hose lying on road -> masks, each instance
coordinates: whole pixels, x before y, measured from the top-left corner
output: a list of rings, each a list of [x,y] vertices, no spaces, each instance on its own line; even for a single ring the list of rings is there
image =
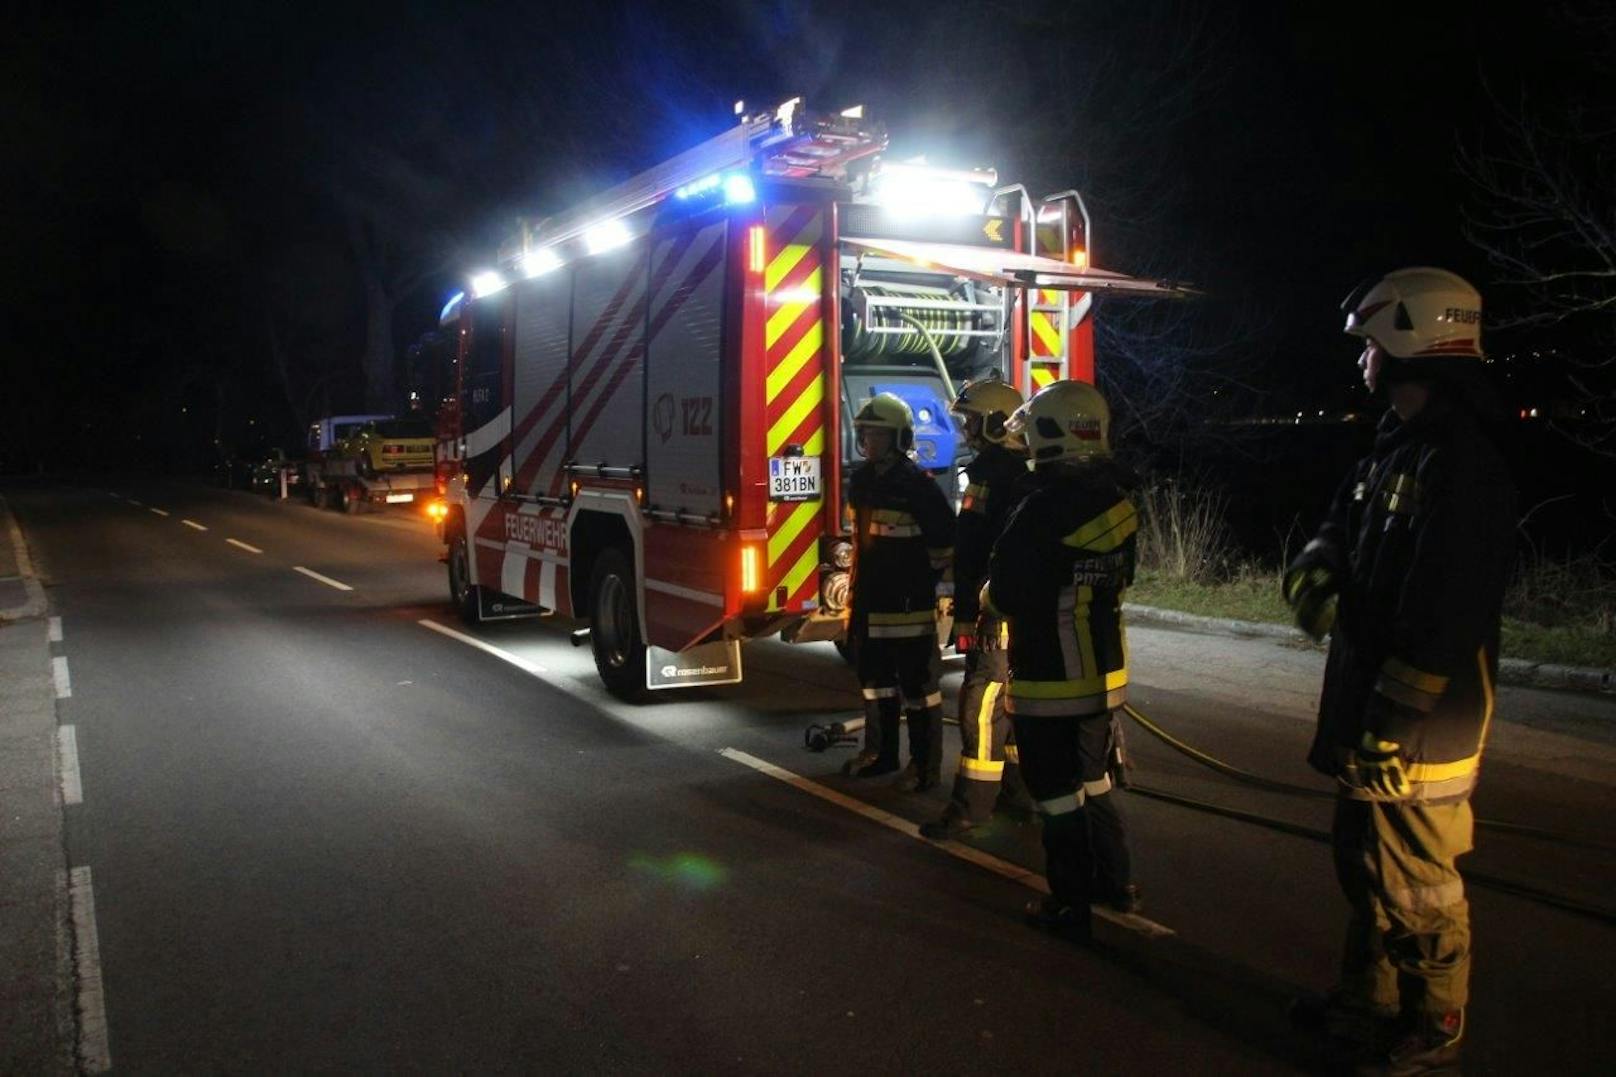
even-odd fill
[[[1127,786],[1127,792],[1148,798],[1223,817],[1327,844],[1332,840],[1328,831],[1276,819],[1256,813],[1214,804],[1135,784]],[[1532,901],[1610,925],[1616,925],[1616,909],[1605,908],[1488,874],[1461,869],[1461,873],[1468,883]]]
[[[1269,779],[1220,760],[1175,737],[1130,704],[1125,704],[1123,710],[1142,728],[1181,754],[1208,768],[1242,783],[1277,793],[1313,799],[1335,800],[1335,792]],[[1478,818],[1475,823],[1481,828],[1576,847],[1616,853],[1616,845],[1520,823]]]

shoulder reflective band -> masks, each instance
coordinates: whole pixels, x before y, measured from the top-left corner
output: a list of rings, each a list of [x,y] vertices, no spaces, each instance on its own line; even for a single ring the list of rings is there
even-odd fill
[[[1138,530],[1137,514],[1132,503],[1124,499],[1061,539],[1064,545],[1104,553],[1114,550]]]

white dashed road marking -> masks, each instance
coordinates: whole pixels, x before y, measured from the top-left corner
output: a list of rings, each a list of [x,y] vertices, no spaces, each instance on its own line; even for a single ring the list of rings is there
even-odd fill
[[[294,570],[326,585],[342,591],[349,591],[354,590],[351,586],[316,572],[303,566],[293,566]]]
[[[167,517],[171,515],[168,511],[153,507],[149,507],[149,511],[162,517]]]
[[[924,841],[948,853],[1043,894],[1049,894],[1047,882],[1041,875],[956,841],[930,841],[920,836],[917,824],[829,788],[742,751],[724,747],[719,754],[819,798],[847,809],[875,822],[913,838]],[[1175,935],[1172,929],[1141,916],[1121,913],[1104,906],[1095,905],[1090,907],[1094,915],[1149,938]]]
[[[199,531],[206,531],[209,529],[206,526],[189,519],[182,519],[181,522],[187,526]]]
[[[256,554],[262,554],[263,550],[234,538],[227,538],[226,542],[248,552]]]
[[[420,619],[417,623],[433,631],[468,645],[499,658],[535,676],[541,676],[549,672],[546,668],[507,651],[428,619]]]
[[[92,1073],[104,1072],[111,1068],[111,1062],[93,891],[90,867],[71,868],[69,886],[73,926],[79,1021],[78,1054],[82,1069]]]
[[[132,498],[127,499],[129,504],[136,507],[145,507],[142,502],[139,501]]]
[[[76,730],[74,725],[62,725],[57,728],[58,750],[61,791],[65,805],[76,805],[82,803],[83,796],[76,740]]]
[[[53,616],[48,618],[48,638],[49,642],[61,642],[63,638],[62,619],[58,616]]]
[[[52,670],[57,698],[69,698],[72,694],[70,677],[67,658],[63,656],[55,656],[52,660]]]

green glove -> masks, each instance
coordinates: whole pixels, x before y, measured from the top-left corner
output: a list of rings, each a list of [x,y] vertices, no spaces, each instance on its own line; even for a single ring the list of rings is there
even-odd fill
[[[1363,789],[1379,797],[1398,799],[1409,797],[1411,789],[1401,758],[1401,745],[1395,742],[1381,740],[1372,732],[1366,730],[1353,758],[1359,782]]]
[[[1316,642],[1322,642],[1332,629],[1336,614],[1337,604],[1336,587],[1333,574],[1325,565],[1298,560],[1286,572],[1281,583],[1285,599],[1292,609],[1297,626]]]

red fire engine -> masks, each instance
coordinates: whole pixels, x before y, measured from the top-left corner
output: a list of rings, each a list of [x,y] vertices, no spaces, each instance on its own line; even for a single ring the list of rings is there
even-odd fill
[[[774,633],[791,640],[838,639],[845,623],[850,555],[842,513],[843,480],[855,459],[850,417],[870,394],[893,391],[915,412],[917,458],[953,494],[963,448],[947,408],[963,380],[995,374],[1025,390],[1065,376],[1093,380],[1091,305],[1095,294],[1175,295],[1174,287],[1092,267],[1090,221],[1076,191],[1036,200],[1020,185],[1000,186],[993,170],[953,171],[885,160],[886,134],[854,108],[837,115],[809,114],[795,98],[561,215],[529,226],[443,310],[442,325],[458,331],[458,384],[441,460],[447,506],[442,525],[452,600],[467,621],[556,614],[587,620],[597,668],[610,691],[629,698],[649,689],[739,681],[741,641]]]

